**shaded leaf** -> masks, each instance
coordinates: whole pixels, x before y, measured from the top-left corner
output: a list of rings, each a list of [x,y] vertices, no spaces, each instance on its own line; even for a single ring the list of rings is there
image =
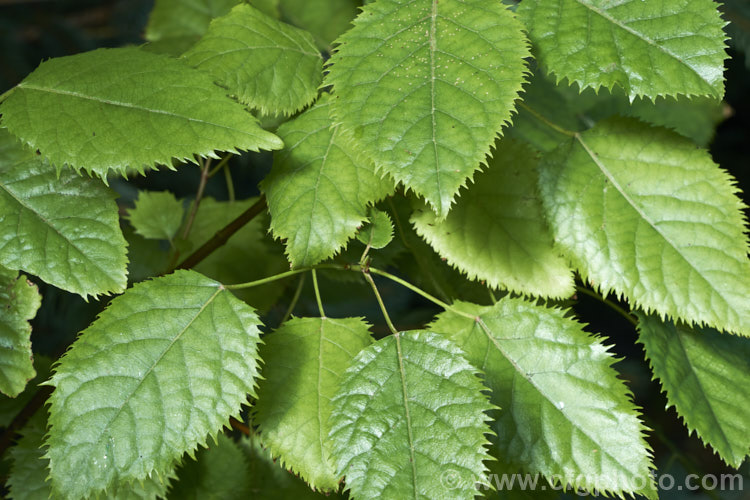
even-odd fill
[[[486,411],[492,409],[482,392],[483,387],[476,376],[476,370],[467,363],[460,350],[450,342],[429,331],[410,331],[387,337],[360,352],[347,371],[333,405],[331,437],[339,473],[345,475],[346,484],[354,498],[434,498],[473,499],[476,493],[475,484],[482,481],[483,461],[489,459],[485,447],[487,440]]]
[[[725,54],[723,23],[717,10],[717,4],[711,0],[686,0],[679,2],[628,0],[605,2],[594,0],[533,0],[522,2],[517,11],[528,29],[530,39],[535,43],[540,64],[556,76],[558,81],[565,79],[579,84],[581,88],[612,88],[615,84],[623,87],[630,99],[644,95],[654,98],[660,95],[702,95],[722,98],[724,93],[723,75]]]
[[[129,221],[134,228],[136,233],[146,238],[172,240],[180,227],[184,213],[183,204],[171,193],[167,191],[158,192],[150,191],[140,191],[134,207],[128,210]]]
[[[520,24],[501,2],[446,0],[379,0],[366,6],[354,22],[355,27],[339,39],[341,44],[331,59],[332,64],[326,83],[332,84],[337,97],[334,115],[344,128],[353,132],[358,146],[386,172],[428,201],[440,219],[445,218],[457,192],[480,166],[503,125],[508,122],[524,78],[527,43]]]
[[[634,120],[610,119],[581,134],[545,157],[540,166],[540,187],[548,219],[557,243],[585,278],[606,293],[613,290],[648,311],[656,310],[661,316],[678,317],[692,323],[707,324],[736,333],[750,336],[750,263],[741,202],[732,178],[714,164],[706,151],[698,149],[689,141],[666,130],[647,126]]]
[[[339,481],[328,437],[330,430],[329,420],[333,407],[331,401],[339,387],[343,373],[357,354],[372,343],[366,323],[360,318],[293,318],[264,339],[265,345],[261,347],[260,353],[265,365],[262,372],[263,380],[259,383],[258,400],[254,408],[255,415],[253,421],[258,425],[262,441],[274,458],[279,457],[281,465],[298,474],[314,488],[320,490],[337,490]]]
[[[314,36],[318,47],[330,52],[335,39],[351,27],[351,22],[358,13],[356,0],[279,0],[279,7],[282,18],[287,22],[311,32]]]
[[[658,498],[651,474],[650,449],[644,439],[645,428],[640,421],[629,392],[612,367],[615,359],[601,342],[583,331],[582,325],[566,317],[564,311],[535,305],[520,299],[506,298],[489,307],[459,302],[453,306],[470,316],[466,317],[452,312],[443,312],[430,327],[431,331],[441,332],[461,348],[470,362],[485,373],[485,382],[491,390],[491,402],[501,408],[494,414],[497,452],[505,462],[522,466],[527,473],[540,473],[550,480],[605,494],[639,493],[649,498]]]
[[[232,439],[223,434],[219,434],[216,441],[201,449],[195,454],[195,458],[188,458],[176,471],[178,479],[170,489],[168,498],[179,500],[213,498],[227,500],[245,500],[252,497],[251,492],[252,484],[248,474],[248,465],[244,454]]]
[[[750,407],[750,339],[728,336],[709,328],[689,328],[682,323],[662,322],[656,317],[639,313],[639,341],[643,344],[655,376],[659,378],[670,405],[674,406],[690,431],[695,431],[700,438],[718,452],[725,462],[737,469],[750,453],[750,423],[747,418]]]
[[[114,201],[115,193],[96,180],[82,178],[72,172],[62,171],[58,177],[54,168],[24,147],[6,131],[0,129],[0,264],[11,269],[19,269],[38,276],[47,283],[83,296],[120,292],[126,287],[126,244],[119,226],[118,210]]]
[[[533,151],[516,142],[502,141],[489,163],[489,169],[476,175],[473,186],[465,191],[445,220],[440,222],[431,210],[417,210],[411,219],[418,233],[442,256],[452,265],[467,274],[469,279],[485,281],[490,287],[507,289],[514,292],[546,297],[561,298],[571,295],[574,289],[572,272],[553,247],[552,238],[543,218],[541,202],[537,194],[536,162]]]
[[[312,108],[293,120],[282,125],[277,132],[287,144],[283,151],[276,153],[273,168],[261,185],[267,197],[274,237],[284,239],[289,260],[294,267],[313,265],[337,253],[355,233],[366,217],[366,206],[387,195],[393,188],[393,182],[377,174],[372,162],[359,154],[348,136],[342,132],[340,127],[333,127],[329,115],[333,99],[324,97]]]
[[[0,106],[4,126],[26,143],[39,150],[57,166],[67,165],[106,177],[109,169],[124,175],[128,166],[139,171],[157,164],[170,165],[172,159],[194,161],[194,155],[216,157],[215,151],[278,149],[284,145],[277,137],[259,127],[256,119],[239,104],[227,98],[224,91],[213,84],[210,77],[172,58],[132,48],[103,49],[45,61],[16,87]]]
[[[332,499],[344,498],[340,495],[333,493],[321,494],[315,493],[300,479],[291,473],[281,468],[278,462],[273,461],[267,450],[262,447],[258,440],[250,438],[241,440],[240,445],[249,463],[248,480],[251,485],[252,496],[253,500],[276,500],[280,498],[300,500],[321,499]]]
[[[46,413],[41,410],[34,414],[21,431],[21,437],[8,453],[12,464],[10,474],[6,481],[9,491],[9,498],[16,500],[47,500],[51,494],[50,484],[46,481],[48,474],[47,466],[49,461],[44,459],[43,440],[46,430]]]
[[[260,216],[254,219],[239,230],[223,245],[193,268],[216,281],[231,283],[248,282],[288,270],[288,264],[281,251],[264,236],[268,225],[267,217]],[[217,201],[211,198],[203,198],[188,238],[192,249],[197,249],[215,235],[216,231],[225,226],[255,204],[257,198],[233,202]],[[265,311],[277,301],[284,289],[285,283],[281,280],[258,287],[236,290],[235,295],[261,311]]]
[[[231,415],[237,415],[248,393],[253,394],[258,368],[257,348],[260,322],[252,309],[234,297],[220,284],[192,271],[179,271],[174,274],[137,284],[123,295],[114,299],[97,320],[86,329],[61,359],[50,382],[55,388],[50,399],[50,432],[47,440],[52,484],[56,494],[63,498],[78,498],[101,492],[115,485],[123,485],[148,478],[165,479],[183,453],[192,451],[218,432]]]
[[[33,365],[33,357],[31,347],[31,326],[28,321],[33,319],[41,304],[41,297],[36,286],[16,271],[10,271],[0,266],[0,334],[0,392],[11,397],[15,397],[23,391],[28,381],[36,375]]]
[[[227,15],[213,21],[207,33],[183,56],[187,63],[209,73],[214,77],[243,103],[258,109],[263,113],[280,113],[291,114],[310,104],[317,96],[317,89],[322,79],[323,60],[309,33],[276,20],[247,4],[236,7]]]
[[[227,14],[235,6],[239,4],[242,0],[155,0],[145,32],[145,38],[150,41],[189,36],[196,40],[206,32],[212,19]]]

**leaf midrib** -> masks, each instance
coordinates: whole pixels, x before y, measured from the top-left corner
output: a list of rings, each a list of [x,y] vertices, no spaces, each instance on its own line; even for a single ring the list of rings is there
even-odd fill
[[[698,71],[686,62],[679,56],[673,53],[668,49],[660,45],[645,35],[624,24],[607,13],[598,8],[587,3],[583,0],[574,0],[587,9],[630,34],[652,46],[668,56],[676,60],[697,76],[699,80],[708,86],[711,95],[715,94],[714,88],[703,77]]]
[[[679,347],[683,354],[685,359],[688,361],[687,365],[695,378],[696,382],[700,389],[700,393],[703,399],[710,410],[710,414],[715,424],[715,428],[719,429],[720,434],[723,439],[726,446],[734,454],[732,442],[726,434],[721,421],[716,414],[712,403],[706,395],[706,392],[703,386],[703,382],[695,368],[691,358],[681,336],[676,324],[674,327],[674,333]]]
[[[165,115],[174,118],[197,123],[208,126],[224,129],[252,137],[257,138],[257,135],[244,130],[213,122],[190,117],[165,110],[154,109],[125,102],[112,100],[96,96],[88,95],[73,91],[39,86],[22,82],[18,87],[20,88],[62,95],[96,102],[112,106],[125,108],[141,112]]]
[[[194,316],[182,329],[162,351],[145,373],[136,386],[133,388],[113,415],[107,422],[100,432],[97,442],[101,439],[101,436],[105,435],[114,421],[118,418],[123,409],[128,403],[131,398],[139,389],[144,382],[166,354],[204,311],[224,289],[220,284],[217,289],[200,308]]]
[[[396,344],[398,363],[404,401],[405,417],[408,435],[410,458],[412,473],[412,480],[415,500],[419,498],[417,479],[417,474],[415,456],[415,450],[412,425],[409,408],[409,401],[406,383],[406,376],[401,345],[401,336],[399,332],[394,334]]]
[[[504,350],[487,325],[481,315],[478,315],[475,323],[478,324],[489,340],[501,354],[512,366],[516,372],[524,378],[531,386],[535,388],[540,395],[565,417],[565,420],[588,438],[592,443],[597,443],[597,440],[591,437],[585,429],[569,418],[564,410],[557,407],[554,401],[534,382],[533,377],[527,376],[527,372]],[[612,461],[617,464],[623,469],[627,471],[628,469],[627,465],[623,465],[620,461],[610,453],[608,449],[602,449],[601,453],[609,456]]]
[[[694,265],[692,261],[685,256],[681,250],[671,239],[667,237],[631,197],[600,159],[598,155],[585,143],[581,135],[577,133],[575,137],[590,158],[625,200],[650,227],[680,256],[683,260],[711,289],[720,298],[726,307],[734,311],[734,307],[730,305],[730,303],[716,287],[712,281],[705,277],[699,268]]]

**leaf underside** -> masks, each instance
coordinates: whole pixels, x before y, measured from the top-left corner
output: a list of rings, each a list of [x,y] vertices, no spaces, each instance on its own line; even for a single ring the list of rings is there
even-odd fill
[[[15,397],[23,391],[28,381],[35,377],[36,373],[33,365],[31,343],[31,327],[29,322],[35,315],[41,304],[41,297],[35,285],[27,281],[25,276],[19,274],[15,271],[8,270],[0,266],[0,392],[11,397]]]
[[[346,484],[354,498],[397,498],[401,499],[436,498],[473,499],[476,493],[475,485],[483,480],[481,475],[486,469],[481,461],[489,459],[485,447],[487,440],[486,412],[491,408],[482,392],[483,387],[476,376],[476,370],[469,365],[454,345],[438,335],[427,331],[410,331],[387,337],[360,352],[347,371],[338,393],[333,401],[332,428],[331,434],[339,473],[345,475]]]
[[[546,297],[561,298],[571,295],[574,291],[573,276],[564,259],[553,249],[552,238],[543,219],[541,203],[537,194],[536,162],[533,151],[519,143],[504,139],[489,162],[488,169],[476,175],[472,186],[466,190],[443,222],[439,222],[433,211],[417,210],[411,219],[418,233],[449,263],[467,274],[469,279],[484,280],[490,287],[507,289],[514,292]]]
[[[724,22],[719,15],[716,2],[709,0],[683,0],[672,2],[633,0],[622,0],[615,2],[602,2],[598,0],[533,0],[522,2],[517,11],[528,29],[529,37],[536,46],[539,63],[560,80],[566,78],[584,88],[612,88],[615,84],[623,87],[631,100],[639,96],[656,97],[662,95],[702,95],[722,98],[724,93],[723,77],[725,53]]]
[[[491,390],[491,402],[500,407],[492,426],[496,434],[496,450],[503,462],[519,465],[528,473],[542,473],[546,478],[589,491],[595,490],[607,494],[639,493],[651,498],[657,498],[651,472],[650,449],[644,439],[645,428],[640,421],[629,392],[612,367],[615,359],[600,341],[584,332],[581,324],[566,317],[564,311],[535,305],[520,299],[505,298],[489,308],[462,302],[454,303],[454,307],[479,318],[475,320],[449,312],[441,313],[429,329],[442,333],[459,347],[474,366],[485,373],[485,383]]]
[[[372,343],[366,323],[360,318],[293,318],[264,339],[265,345],[260,348],[260,355],[264,361],[263,380],[259,382],[258,395],[253,422],[259,426],[261,441],[269,450],[274,458],[279,457],[282,466],[298,474],[314,488],[320,490],[337,490],[339,482],[328,438],[330,429],[329,420],[333,408],[331,403],[344,372],[356,354]]]
[[[193,156],[216,157],[216,151],[236,152],[240,150],[279,149],[284,145],[277,137],[259,127],[256,119],[239,104],[226,97],[225,92],[214,84],[210,77],[168,56],[151,53],[132,48],[103,49],[45,61],[19,84],[0,106],[4,126],[23,141],[39,151],[58,167],[66,165],[105,177],[110,170],[124,175],[129,167],[139,171],[159,165],[171,165],[172,159],[195,161]]]
[[[246,3],[236,7],[227,15],[213,21],[207,33],[183,56],[187,63],[212,75],[242,102],[265,113],[278,113],[291,114],[311,103],[317,95],[317,89],[322,79],[323,60],[309,33],[271,18]]]
[[[98,319],[87,328],[61,360],[50,383],[55,389],[50,399],[50,431],[48,439],[51,478],[54,491],[62,498],[80,498],[151,477],[163,481],[171,472],[176,462],[185,452],[192,453],[198,445],[205,445],[207,437],[216,434],[232,415],[237,415],[248,394],[253,394],[258,367],[259,320],[251,308],[231,295],[222,285],[193,271],[179,271],[174,274],[137,284],[123,295],[114,299]]]
[[[728,465],[738,468],[750,453],[750,423],[747,418],[750,407],[750,339],[725,335],[711,328],[690,328],[681,323],[663,322],[657,317],[639,313],[639,341],[643,344],[655,376],[660,380],[669,402],[683,418],[688,429],[696,432],[699,437],[716,451]]]
[[[611,119],[599,123],[544,157],[540,166],[540,187],[547,216],[558,246],[586,279],[606,293],[613,290],[648,311],[750,336],[750,263],[742,209],[744,205],[736,195],[738,190],[730,176],[713,163],[708,153],[674,133],[629,119]]]
[[[358,153],[350,138],[337,127],[333,127],[329,115],[332,104],[332,98],[323,97],[315,106],[293,120],[282,125],[277,132],[287,146],[275,155],[273,169],[260,185],[267,196],[271,220],[271,228],[275,237],[285,239],[286,252],[293,267],[313,265],[334,255],[354,236],[367,215],[367,205],[381,199],[393,190],[393,183],[376,172],[372,162]]]
[[[114,201],[115,193],[97,180],[83,178],[70,171],[62,171],[58,177],[53,167],[22,145],[5,130],[0,129],[0,264],[8,268],[24,270],[57,287],[83,296],[122,292],[127,284],[126,273],[127,267],[126,244],[119,226],[118,208]]]
[[[376,161],[377,165],[404,185],[426,199],[441,219],[445,217],[457,192],[480,166],[503,125],[508,123],[526,71],[524,59],[529,53],[521,25],[501,3],[482,0],[379,0],[365,6],[351,29],[339,39],[340,45],[331,59],[330,72],[325,83],[331,84],[337,97],[334,115],[344,128],[352,131],[359,147]]]

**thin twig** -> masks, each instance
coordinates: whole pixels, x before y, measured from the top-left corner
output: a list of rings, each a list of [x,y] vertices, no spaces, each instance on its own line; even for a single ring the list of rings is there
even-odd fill
[[[366,267],[363,267],[362,270],[363,275],[372,288],[387,325],[389,329],[394,335],[398,335],[398,331],[395,327],[391,320],[381,296],[377,287],[369,271]]]
[[[638,321],[631,314],[621,307],[610,300],[601,295],[582,286],[578,285],[576,287],[577,291],[594,298],[607,305],[631,323],[634,327],[638,327]]]
[[[267,206],[265,196],[261,195],[257,202],[223,228],[216,232],[215,235],[178,265],[175,269],[188,269],[195,266],[217,249],[224,245],[228,240],[233,235],[265,210]]]
[[[306,274],[302,274],[299,281],[291,301],[279,325],[280,326],[286,322],[292,314],[295,307],[298,301],[305,283]]]
[[[314,267],[311,271],[314,291],[317,304],[321,318],[325,318],[326,316],[323,307],[320,293],[318,285],[316,269],[315,271]]]

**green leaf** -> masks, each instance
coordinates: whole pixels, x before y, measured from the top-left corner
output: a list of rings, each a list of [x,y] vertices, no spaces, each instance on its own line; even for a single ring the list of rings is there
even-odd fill
[[[195,458],[188,459],[178,468],[177,473],[178,480],[170,490],[168,498],[180,500],[210,498],[228,500],[245,500],[249,498],[254,498],[251,493],[252,484],[247,472],[248,466],[244,453],[230,438],[223,434],[219,434],[215,443],[208,444],[208,448],[201,449],[195,454]]]
[[[514,292],[554,298],[565,298],[574,292],[573,275],[566,263],[553,248],[552,240],[543,218],[541,203],[537,194],[536,162],[533,151],[517,142],[503,141],[499,145],[487,170],[476,175],[473,186],[465,192],[443,222],[439,222],[431,210],[417,210],[411,218],[418,233],[448,262],[468,275],[469,279],[485,281],[490,287],[507,289]]]
[[[48,462],[44,457],[43,440],[46,429],[46,412],[40,410],[34,414],[21,431],[21,436],[16,445],[11,448],[9,452],[10,459],[12,463],[10,475],[7,479],[7,484],[10,498],[14,500],[47,500],[51,494],[51,489],[47,479],[48,471],[46,466]]]
[[[184,215],[184,208],[182,202],[178,201],[173,194],[167,191],[160,192],[146,191],[139,191],[138,198],[135,202],[135,207],[128,210],[128,218],[136,233],[146,238],[172,240],[179,229]]]
[[[79,498],[150,477],[164,480],[184,452],[190,453],[210,435],[215,435],[232,415],[237,415],[249,392],[253,395],[258,369],[259,320],[251,308],[231,295],[221,284],[192,271],[179,271],[174,274],[137,284],[123,295],[114,299],[98,319],[87,328],[62,358],[50,383],[55,389],[50,399],[50,432],[47,440],[52,484],[56,494],[64,498]]]
[[[540,183],[543,202],[556,242],[585,278],[606,293],[613,290],[646,310],[700,324],[705,324],[744,335],[750,334],[750,263],[742,210],[744,205],[736,195],[737,189],[732,178],[712,162],[708,153],[695,147],[691,142],[671,132],[626,119],[611,119],[578,136],[545,157],[540,166]]]
[[[36,393],[39,384],[47,379],[49,376],[52,360],[45,355],[34,354],[33,359],[33,368],[36,374],[26,385],[24,391],[15,397],[10,397],[0,394],[0,427],[7,428],[12,421],[29,402]]]
[[[655,376],[660,379],[670,405],[674,406],[691,432],[695,431],[702,440],[716,450],[726,463],[737,469],[750,453],[750,424],[747,417],[750,406],[750,339],[724,335],[713,329],[690,328],[682,323],[662,322],[656,317],[639,313],[639,341],[643,344]]]
[[[272,170],[261,185],[267,197],[274,237],[286,239],[286,252],[293,267],[313,265],[334,255],[356,234],[358,228],[366,218],[366,206],[392,192],[393,182],[377,174],[372,162],[359,154],[348,136],[338,127],[333,127],[329,115],[333,99],[324,97],[312,108],[293,120],[282,125],[277,132],[287,145],[284,150],[276,153]]]
[[[624,89],[631,100],[638,96],[656,97],[660,95],[703,95],[721,98],[724,93],[723,77],[725,53],[723,22],[718,12],[716,3],[711,0],[685,0],[681,2],[630,0],[603,2],[596,0],[532,0],[522,2],[517,12],[526,25],[530,38],[535,45],[539,63],[560,80],[565,79],[579,84],[581,88],[611,88],[617,84]]]
[[[281,251],[264,237],[268,226],[266,217],[261,216],[254,219],[239,230],[223,245],[193,268],[197,271],[220,282],[246,282],[259,279],[288,270],[288,264]],[[217,230],[227,225],[256,203],[257,198],[232,202],[217,201],[211,198],[204,198],[201,203],[188,238],[192,249],[197,249],[214,236]],[[236,290],[235,295],[262,312],[276,303],[284,289],[285,283],[281,280],[258,287]]]
[[[206,32],[212,19],[226,14],[242,0],[156,0],[146,28],[145,38],[150,41],[189,36],[194,37],[196,40]]]
[[[33,358],[30,339],[31,331],[29,320],[33,319],[41,304],[41,296],[38,291],[36,285],[26,280],[26,276],[20,275],[15,271],[8,270],[0,266],[0,331],[0,392],[11,397],[17,397],[24,389],[28,381],[35,377],[36,373],[33,366]]]
[[[214,77],[243,103],[258,109],[263,113],[280,113],[291,114],[310,104],[317,96],[317,89],[321,82],[323,61],[311,35],[304,31],[276,20],[247,4],[237,6],[227,15],[213,21],[206,35],[183,56],[187,63],[209,73]]]
[[[8,479],[8,484],[10,491],[10,497],[14,500],[46,500],[52,497],[53,493],[48,477],[49,459],[44,456],[45,450],[43,441],[46,431],[47,421],[46,412],[39,411],[31,418],[22,431],[22,437],[10,451],[10,456],[12,463],[11,473]],[[112,488],[105,495],[96,495],[87,498],[96,499],[139,500],[154,500],[158,498],[163,498],[167,490],[167,483],[163,483],[155,478],[146,478],[143,483],[136,482]]]
[[[390,217],[387,213],[374,209],[370,209],[369,214],[369,221],[363,228],[358,231],[357,236],[359,241],[373,249],[381,249],[388,245],[393,238],[393,232],[394,228]]]
[[[351,22],[357,14],[357,0],[280,0],[279,7],[283,20],[311,32],[314,36],[319,48],[331,52],[333,43],[336,38],[351,27]]]
[[[483,482],[484,460],[490,459],[486,449],[488,429],[486,425],[487,413],[491,408],[482,392],[483,386],[459,349],[445,339],[429,331],[410,331],[387,337],[360,352],[346,372],[337,396],[332,400],[331,434],[339,473],[345,475],[346,484],[354,498],[436,498],[473,499],[476,493],[475,484]]]
[[[520,299],[506,298],[489,307],[459,302],[452,306],[470,316],[466,317],[452,312],[441,313],[430,327],[431,331],[442,332],[464,351],[469,362],[485,373],[485,382],[491,390],[491,402],[500,407],[492,426],[497,436],[497,451],[505,462],[521,465],[530,474],[540,473],[549,479],[591,491],[595,489],[606,496],[610,494],[638,493],[651,498],[657,498],[651,475],[650,449],[643,438],[645,428],[639,420],[629,392],[611,365],[616,361],[599,340],[585,333],[579,323],[566,317],[564,311],[535,305]]]
[[[247,473],[248,481],[251,483],[252,500],[266,500],[289,499],[301,500],[316,499],[338,499],[343,497],[335,493],[319,494],[315,493],[300,479],[291,473],[281,468],[278,462],[273,460],[267,450],[263,449],[258,441],[251,438],[241,440],[240,445],[249,463],[249,469]]]
[[[227,98],[224,91],[213,84],[210,77],[170,57],[132,48],[104,49],[45,61],[19,84],[0,106],[4,126],[26,143],[39,150],[57,166],[68,164],[76,169],[96,173],[105,179],[109,170],[122,174],[130,167],[139,171],[157,164],[171,165],[171,159],[194,161],[194,155],[216,157],[215,151],[278,149],[284,145],[277,137],[259,127],[256,119],[239,104]]]
[[[502,126],[508,123],[526,71],[525,59],[529,54],[521,24],[502,3],[483,0],[379,0],[364,7],[353,28],[339,39],[341,45],[331,59],[332,65],[326,83],[332,84],[337,97],[334,115],[344,128],[353,132],[358,145],[386,172],[427,200],[441,220],[446,217],[455,195],[484,160]]]
[[[342,376],[356,354],[372,343],[366,323],[360,318],[333,319],[329,318],[293,318],[264,339],[265,345],[261,347],[260,353],[265,365],[262,372],[263,380],[259,382],[258,395],[253,422],[258,425],[262,441],[274,458],[279,457],[282,466],[298,474],[314,488],[320,490],[337,490],[339,481],[328,437],[330,430],[329,419],[333,409],[331,401],[339,387]]]
[[[72,172],[62,171],[58,177],[54,168],[25,148],[4,130],[0,129],[0,264],[11,269],[20,269],[37,276],[46,282],[63,289],[84,296],[120,292],[126,287],[126,244],[119,226],[118,210],[114,200],[116,194],[96,180],[82,178]]]

